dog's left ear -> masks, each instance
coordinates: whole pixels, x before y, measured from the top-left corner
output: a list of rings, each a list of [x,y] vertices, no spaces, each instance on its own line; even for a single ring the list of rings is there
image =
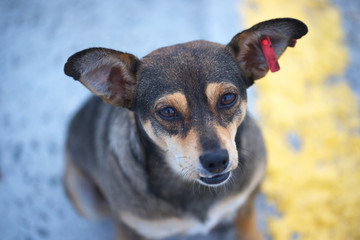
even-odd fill
[[[65,74],[72,77],[76,80],[78,80],[96,95],[102,97],[105,102],[112,105],[125,107],[131,109],[136,89],[137,81],[136,74],[141,61],[133,55],[109,49],[101,48],[91,48],[78,52],[70,57],[64,67]]]
[[[265,76],[269,69],[268,65],[261,47],[261,40],[265,37],[270,37],[273,49],[278,59],[288,46],[292,45],[294,39],[298,39],[305,35],[308,31],[307,26],[302,22],[298,20],[290,18],[279,18],[259,23],[248,29],[236,35],[226,47],[228,48],[233,55],[238,65],[244,74],[248,82],[248,86],[252,85],[254,81]]]

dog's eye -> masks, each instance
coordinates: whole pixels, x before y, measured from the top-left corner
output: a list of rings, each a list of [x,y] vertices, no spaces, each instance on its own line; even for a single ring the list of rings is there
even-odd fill
[[[169,120],[175,118],[179,116],[175,109],[171,107],[166,107],[158,111],[158,114],[164,119]]]
[[[234,104],[237,97],[238,96],[232,93],[227,93],[223,95],[220,100],[220,107],[229,107],[233,105]]]

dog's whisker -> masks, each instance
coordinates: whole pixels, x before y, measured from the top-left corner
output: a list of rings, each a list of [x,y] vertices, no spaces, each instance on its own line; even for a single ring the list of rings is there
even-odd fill
[[[181,165],[183,164],[183,160],[185,159],[189,159],[191,157],[185,156],[176,156],[175,158],[178,164]]]

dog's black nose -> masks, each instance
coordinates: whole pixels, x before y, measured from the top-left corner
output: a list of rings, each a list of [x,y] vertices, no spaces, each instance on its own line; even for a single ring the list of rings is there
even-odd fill
[[[223,149],[222,149],[211,152],[207,152],[201,155],[199,158],[202,165],[206,170],[212,173],[220,173],[224,171],[227,167],[229,162],[229,156],[227,150]]]

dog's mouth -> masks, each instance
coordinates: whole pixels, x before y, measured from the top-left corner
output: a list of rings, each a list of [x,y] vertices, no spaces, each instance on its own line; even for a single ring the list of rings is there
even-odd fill
[[[216,186],[220,185],[224,183],[230,178],[231,174],[231,172],[227,172],[227,173],[220,174],[210,177],[200,177],[199,180],[201,183],[207,185],[212,186]]]

